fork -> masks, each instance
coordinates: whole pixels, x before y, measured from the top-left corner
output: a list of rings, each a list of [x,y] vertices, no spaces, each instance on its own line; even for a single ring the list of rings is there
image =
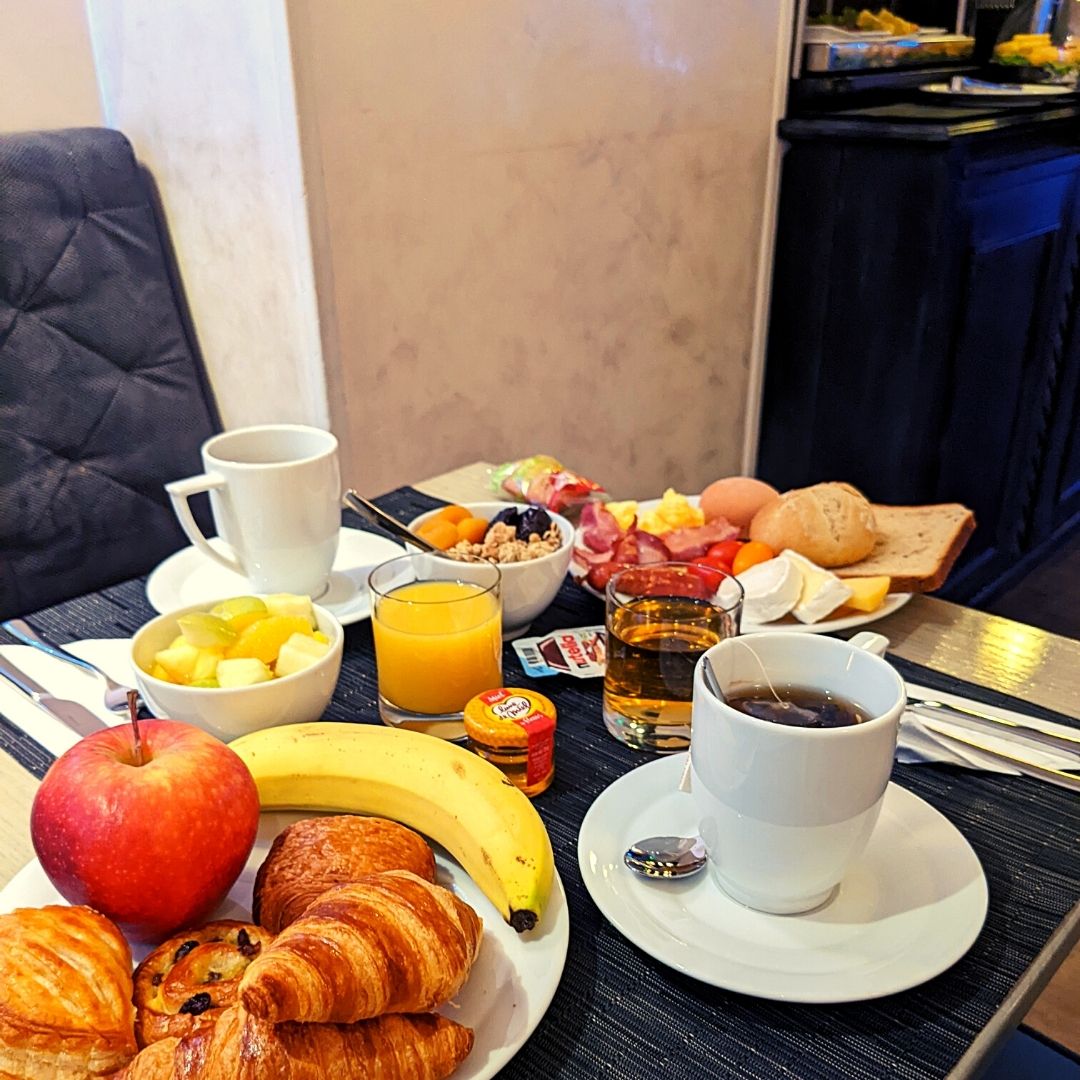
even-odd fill
[[[91,662],[83,659],[70,652],[63,647],[54,645],[43,638],[22,619],[11,619],[0,624],[3,629],[19,640],[55,658],[83,669],[99,677],[105,684],[104,705],[110,711],[120,714],[127,714],[128,709],[127,695],[133,688],[121,684],[112,679],[106,672]]]

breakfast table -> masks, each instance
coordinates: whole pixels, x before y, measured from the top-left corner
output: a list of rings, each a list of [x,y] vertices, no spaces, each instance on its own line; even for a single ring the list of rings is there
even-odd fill
[[[534,802],[547,825],[570,908],[570,943],[563,977],[544,1019],[501,1075],[509,1077],[750,1077],[967,1077],[977,1075],[1020,1021],[1065,1043],[1060,1024],[1066,992],[1050,981],[1080,939],[1080,802],[1074,793],[1025,777],[1008,777],[941,765],[896,765],[892,779],[935,807],[961,831],[981,861],[989,886],[989,912],[974,946],[953,967],[920,986],[871,1001],[815,1005],[747,996],[698,982],[663,965],[629,942],[603,917],[586,892],[578,866],[578,829],[595,798],[616,779],[651,758],[618,743],[606,733],[600,714],[600,681],[558,676],[528,683],[509,644],[504,654],[504,685],[533,685],[554,699],[559,710],[555,783]],[[918,595],[872,627],[890,639],[889,658],[911,682],[1080,727],[1080,643],[1019,623]],[[33,856],[29,835],[29,805],[52,756],[0,714],[0,886]],[[34,627],[56,641],[127,636],[154,614],[145,596],[145,579],[138,578],[27,616]],[[347,628],[342,674],[327,719],[378,723],[370,624],[364,620]],[[442,502],[486,499],[488,464],[478,461],[373,500],[404,521]],[[602,623],[603,604],[568,581],[530,633]],[[349,527],[367,527],[348,514]]]

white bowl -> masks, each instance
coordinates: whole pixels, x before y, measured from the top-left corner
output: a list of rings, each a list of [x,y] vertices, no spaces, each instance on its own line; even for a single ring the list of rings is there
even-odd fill
[[[573,548],[574,526],[564,517],[551,511],[547,511],[552,521],[559,529],[562,536],[562,545],[555,552],[527,562],[498,564],[502,575],[503,638],[522,636],[534,619],[552,603],[567,573]],[[503,501],[469,502],[459,504],[475,516],[490,520],[501,511],[514,504]],[[441,507],[418,516],[407,524],[413,532],[427,520],[436,516]],[[468,580],[468,563],[449,559],[462,569],[462,580]]]
[[[178,634],[177,618],[188,613],[209,611],[214,603],[204,603],[163,614],[147,623],[136,632],[131,643],[131,658],[138,688],[147,707],[156,716],[192,723],[226,742],[261,728],[320,720],[331,698],[339,676],[342,661],[344,634],[341,625],[329,611],[315,604],[314,609],[318,627],[329,639],[330,650],[313,665],[293,674],[250,686],[223,688],[192,687],[176,684],[153,677],[144,669],[151,666],[156,652],[167,647]]]

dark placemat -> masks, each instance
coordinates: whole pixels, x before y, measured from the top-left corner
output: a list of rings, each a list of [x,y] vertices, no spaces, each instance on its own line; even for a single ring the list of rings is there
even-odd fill
[[[556,702],[559,714],[555,784],[535,802],[550,833],[571,913],[570,946],[562,982],[540,1027],[502,1075],[508,1078],[561,1077],[664,1078],[694,1080],[705,1077],[798,1078],[942,1077],[949,1072],[1080,896],[1080,800],[1067,791],[1023,777],[1004,777],[945,766],[896,766],[893,778],[943,812],[964,834],[980,858],[989,882],[990,906],[985,928],[968,954],[950,970],[918,988],[875,1001],[836,1006],[810,1006],[769,1002],[715,989],[678,974],[641,952],[605,921],[588,896],[577,868],[577,832],[587,808],[604,788],[629,769],[654,759],[626,749],[607,734],[600,715],[600,681],[555,677],[533,682]],[[129,635],[152,614],[140,579],[32,615],[33,626],[58,640]],[[346,659],[327,719],[378,723],[371,631],[368,621],[346,628]],[[1076,721],[892,657],[902,674],[916,683],[1067,723]],[[567,582],[554,603],[534,624],[533,633],[603,622],[602,602]],[[41,776],[49,756],[10,725],[0,725],[0,747]],[[405,487],[375,501],[404,521],[439,502]],[[505,684],[528,684],[510,646],[504,653]]]

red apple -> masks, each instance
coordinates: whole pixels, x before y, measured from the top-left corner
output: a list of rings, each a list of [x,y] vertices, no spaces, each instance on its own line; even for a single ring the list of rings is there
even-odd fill
[[[205,918],[226,895],[244,867],[256,837],[260,804],[255,783],[244,762],[222,742],[200,728],[168,719],[140,722],[142,764],[138,764],[133,729],[126,724],[92,733],[63,754],[49,769],[35,797],[31,813],[31,836],[38,858],[56,889],[72,904],[86,904],[112,919],[132,941],[156,942]]]

